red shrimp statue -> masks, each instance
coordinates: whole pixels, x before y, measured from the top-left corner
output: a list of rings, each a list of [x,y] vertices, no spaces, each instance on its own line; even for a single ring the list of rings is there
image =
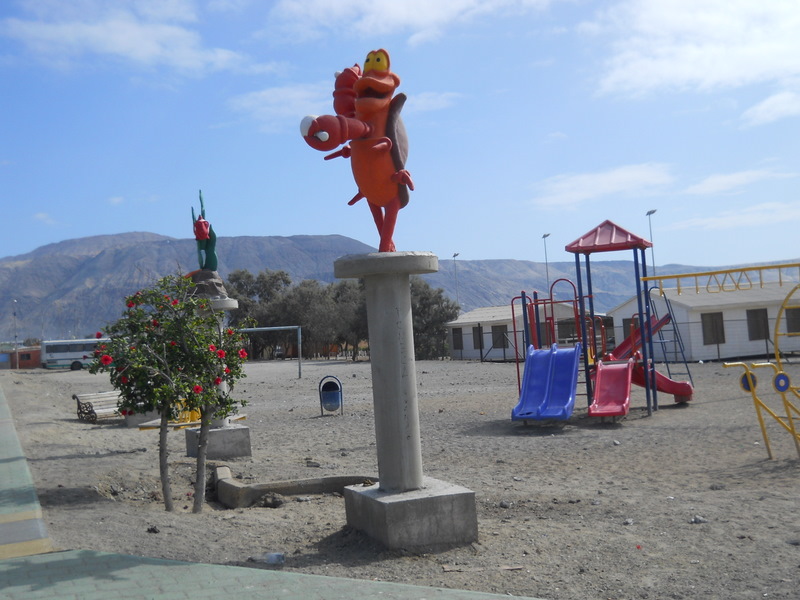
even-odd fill
[[[400,114],[406,99],[405,93],[392,96],[400,83],[399,77],[390,71],[390,59],[386,50],[381,49],[369,52],[364,62],[363,74],[358,63],[336,75],[333,105],[336,115],[310,116],[304,118],[301,124],[301,131],[305,140],[311,147],[321,151],[331,151],[343,144],[343,148],[323,158],[327,160],[337,157],[351,158],[351,168],[359,191],[347,204],[352,205],[365,197],[380,235],[379,252],[394,252],[396,248],[392,239],[399,210],[409,202],[409,190],[414,190],[413,180],[405,167],[408,150],[407,135]]]

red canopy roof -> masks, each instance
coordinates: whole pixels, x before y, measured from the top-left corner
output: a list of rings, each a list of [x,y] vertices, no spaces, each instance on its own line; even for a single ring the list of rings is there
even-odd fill
[[[566,246],[564,250],[577,254],[589,254],[595,252],[606,252],[630,249],[643,249],[653,247],[651,242],[630,232],[610,221],[606,220],[595,228]]]

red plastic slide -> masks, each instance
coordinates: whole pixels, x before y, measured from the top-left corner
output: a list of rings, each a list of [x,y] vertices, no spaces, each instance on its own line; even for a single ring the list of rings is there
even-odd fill
[[[626,359],[636,352],[641,345],[641,331],[637,328],[632,334],[626,338],[607,356],[607,360],[621,360]],[[663,318],[657,320],[655,315],[651,316],[650,321],[651,333],[654,334],[664,327],[672,319],[668,312]]]
[[[628,413],[630,402],[630,393],[634,363],[632,358],[626,362],[614,363],[605,363],[601,360],[597,362],[595,377],[593,401],[588,410],[588,415],[594,417],[624,416]]]
[[[693,385],[689,382],[681,382],[673,380],[655,370],[656,382],[656,389],[661,392],[672,394],[676,403],[684,403],[692,400],[693,392]],[[644,388],[645,384],[645,377],[643,365],[637,364],[633,371],[632,382]]]

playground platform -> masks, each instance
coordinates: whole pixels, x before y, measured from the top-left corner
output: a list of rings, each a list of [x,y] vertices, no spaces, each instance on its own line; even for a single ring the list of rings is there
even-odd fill
[[[19,441],[7,401],[0,387],[0,591],[3,600],[86,600],[115,598],[147,598],[168,600],[214,598],[229,594],[240,600],[263,599],[282,600],[320,598],[328,600],[353,600],[379,598],[387,600],[435,599],[494,600],[508,597],[504,595],[452,589],[434,588],[394,583],[309,575],[273,570],[182,562],[83,550],[55,551],[46,529],[31,473]]]

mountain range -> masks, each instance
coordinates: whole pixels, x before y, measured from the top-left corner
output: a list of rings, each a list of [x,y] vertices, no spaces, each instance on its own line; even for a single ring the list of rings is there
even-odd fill
[[[187,273],[198,268],[195,239],[178,239],[146,232],[133,232],[72,239],[40,247],[30,253],[0,259],[0,341],[22,341],[27,338],[68,339],[92,335],[121,316],[125,296],[149,285],[162,276],[179,272]],[[506,305],[521,292],[547,291],[549,282],[556,282],[554,292],[559,299],[573,296],[572,285],[560,279],[576,281],[574,262],[541,263],[521,260],[459,260],[439,256],[439,272],[422,277],[433,287],[440,288],[466,311],[483,306]],[[300,235],[296,236],[222,237],[217,238],[218,270],[224,279],[232,270],[245,269],[255,274],[265,269],[287,271],[295,284],[307,278],[329,283],[334,281],[333,262],[343,255],[376,252],[375,248],[341,235]],[[592,280],[596,311],[603,312],[630,298],[636,292],[632,260],[592,261]],[[675,274],[713,269],[680,265],[659,266],[659,272]]]

